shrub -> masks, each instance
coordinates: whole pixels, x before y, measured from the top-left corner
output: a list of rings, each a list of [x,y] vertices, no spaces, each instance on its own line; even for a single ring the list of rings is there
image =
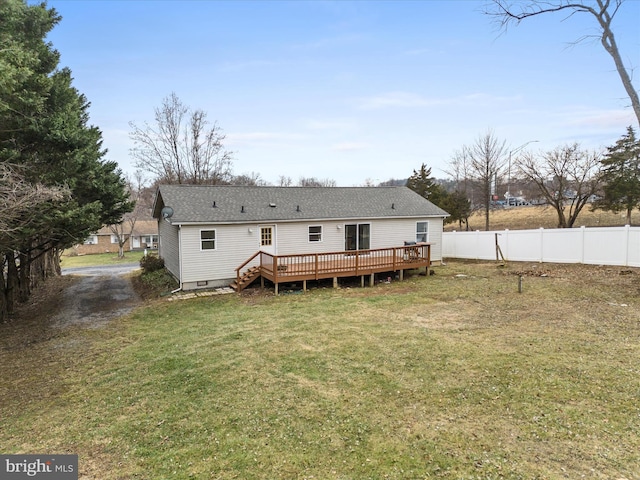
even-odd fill
[[[164,259],[155,255],[149,254],[142,257],[140,261],[140,265],[142,269],[144,274],[153,272],[164,269],[165,264]]]
[[[148,295],[153,292],[153,296],[159,296],[163,295],[179,286],[176,280],[165,270],[159,270],[151,273],[145,274],[140,277],[141,281],[148,293],[144,296],[150,296]]]

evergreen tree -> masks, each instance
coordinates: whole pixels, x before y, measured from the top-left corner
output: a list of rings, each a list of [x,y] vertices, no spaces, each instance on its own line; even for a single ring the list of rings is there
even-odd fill
[[[640,141],[636,139],[635,131],[630,125],[626,132],[613,146],[609,147],[601,163],[602,165],[603,197],[595,202],[593,208],[616,212],[625,211],[627,219],[627,224],[631,224],[631,212],[640,206]]]
[[[468,230],[468,219],[472,211],[471,203],[464,192],[455,189],[453,192],[447,192],[447,195],[443,202],[440,206],[451,215],[445,219],[445,223],[458,222],[460,229],[465,224]]]
[[[59,273],[58,257],[60,250],[81,241],[104,224],[116,223],[132,206],[128,200],[124,179],[114,162],[105,161],[100,130],[88,124],[88,101],[72,85],[71,71],[58,68],[59,54],[44,38],[61,19],[54,9],[47,9],[45,4],[29,5],[23,0],[1,0],[0,5],[0,160],[5,172],[19,172],[24,192],[45,188],[52,194],[48,197],[26,196],[39,199],[38,205],[16,218],[6,216],[10,221],[7,227],[11,234],[4,236],[0,253],[6,275],[0,283],[0,322],[11,312],[15,300],[25,300],[39,280],[49,275]],[[9,195],[0,199],[0,206],[6,209],[11,205]]]
[[[429,199],[435,186],[435,179],[431,177],[431,168],[429,168],[423,163],[418,171],[414,170],[412,175],[407,179],[406,186],[424,198]]]
[[[429,168],[423,163],[418,171],[414,170],[412,175],[407,179],[406,186],[423,197],[431,201],[437,205],[438,203],[446,193],[443,188],[438,185],[433,177],[431,177],[431,168]]]

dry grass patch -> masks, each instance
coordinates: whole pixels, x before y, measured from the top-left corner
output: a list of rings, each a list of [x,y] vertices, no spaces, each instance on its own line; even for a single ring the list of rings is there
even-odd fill
[[[556,210],[549,206],[521,206],[517,207],[493,209],[490,213],[490,230],[501,230],[505,229],[516,230],[542,228],[548,229],[557,228],[558,222]],[[600,211],[591,212],[588,205],[582,210],[577,219],[574,227],[586,226],[587,227],[624,226],[626,222],[626,215]],[[484,211],[478,211],[471,216],[469,220],[470,230],[484,230],[485,224],[485,216]],[[632,225],[640,225],[640,210],[632,211]],[[445,231],[460,230],[459,226],[455,224],[449,224],[445,226]],[[568,216],[568,207],[565,212]]]
[[[70,330],[34,345],[13,343],[11,329],[2,327],[1,443],[6,453],[54,451],[80,453],[81,478],[172,478],[261,479],[286,478],[360,479],[453,478],[477,479],[638,478],[640,461],[640,314],[638,308],[640,272],[608,267],[513,264],[501,268],[492,263],[454,262],[435,268],[437,274],[370,288],[318,289],[303,295],[280,296],[264,295],[214,297],[151,305],[101,330]],[[55,381],[43,382],[43,371],[55,372]],[[517,293],[518,275],[524,275],[524,293]],[[77,348],[58,348],[75,340]]]

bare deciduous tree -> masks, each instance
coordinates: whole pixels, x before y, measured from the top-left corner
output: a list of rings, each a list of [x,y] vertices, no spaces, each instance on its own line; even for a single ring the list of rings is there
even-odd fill
[[[278,181],[278,185],[282,187],[289,187],[293,185],[293,180],[290,178],[292,177],[280,175]]]
[[[298,186],[303,187],[336,187],[336,181],[331,179],[319,179],[315,177],[301,177],[298,182]]]
[[[490,211],[492,191],[492,186],[495,185],[496,180],[505,165],[506,161],[505,157],[507,152],[506,141],[500,141],[491,130],[485,134],[480,136],[471,147],[466,147],[466,151],[468,156],[468,166],[471,177],[478,185],[480,189],[482,197],[482,201],[485,211],[485,229],[488,231],[490,227]]]
[[[622,83],[629,97],[638,122],[640,125],[640,101],[637,92],[632,83],[630,74],[623,61],[611,26],[612,21],[625,0],[574,0],[536,1],[532,0],[517,2],[512,2],[508,0],[492,0],[489,6],[485,9],[485,13],[495,17],[504,31],[510,24],[519,22],[528,18],[543,14],[559,12],[565,12],[570,16],[576,13],[586,13],[592,15],[597,21],[599,28],[599,39],[604,48],[613,60]],[[587,35],[577,41],[591,37]]]
[[[592,196],[600,191],[600,153],[581,150],[578,144],[574,144],[560,147],[537,156],[531,153],[525,153],[516,162],[516,167],[521,175],[535,184],[546,201],[550,205],[556,210],[558,217],[558,228],[571,228],[575,222],[579,214]]]
[[[164,99],[161,107],[155,109],[155,125],[151,126],[145,123],[142,128],[130,122],[132,130],[130,135],[135,145],[130,154],[136,159],[136,167],[152,173],[157,181],[164,183],[191,184],[216,184],[227,183],[231,177],[232,153],[225,149],[223,143],[225,136],[216,123],[211,124],[207,119],[207,114],[201,110],[191,111],[174,93]]]
[[[17,168],[3,162],[0,165],[0,251],[14,250],[22,241],[21,233],[26,228],[39,221],[39,217],[42,213],[42,206],[51,202],[62,200],[69,196],[69,191],[60,187],[49,187],[38,184],[34,184],[26,181]]]
[[[463,198],[467,200],[467,209],[459,215],[458,222],[461,229],[464,222],[467,232],[469,229],[469,218],[474,211],[478,209],[478,205],[474,198],[475,193],[474,185],[471,177],[471,173],[469,147],[464,146],[459,150],[455,151],[449,163],[450,168],[445,172],[452,177],[455,185],[454,193],[458,202],[461,202]]]
[[[128,240],[132,237],[137,219],[144,213],[145,209],[149,209],[148,202],[141,201],[146,189],[146,180],[140,170],[137,170],[132,178],[127,178],[127,187],[130,196],[130,200],[135,203],[132,211],[125,214],[120,223],[109,225],[111,232],[116,239],[118,244],[118,258],[125,258],[124,246]]]
[[[261,177],[260,173],[251,171],[250,173],[233,176],[230,182],[231,185],[244,186],[267,186],[270,184]]]

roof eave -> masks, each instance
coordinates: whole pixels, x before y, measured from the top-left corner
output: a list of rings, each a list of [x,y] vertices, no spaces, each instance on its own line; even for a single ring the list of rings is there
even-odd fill
[[[257,219],[216,221],[214,220],[180,220],[172,219],[170,223],[174,225],[188,226],[217,224],[218,225],[232,225],[264,223],[289,223],[312,222],[344,222],[358,220],[385,220],[401,218],[404,219],[409,219],[413,218],[417,219],[426,218],[441,218],[443,219],[451,215],[445,214],[428,214],[426,215],[399,215],[391,217],[386,216],[378,217],[342,217],[330,218],[326,217],[314,218],[286,219]]]

